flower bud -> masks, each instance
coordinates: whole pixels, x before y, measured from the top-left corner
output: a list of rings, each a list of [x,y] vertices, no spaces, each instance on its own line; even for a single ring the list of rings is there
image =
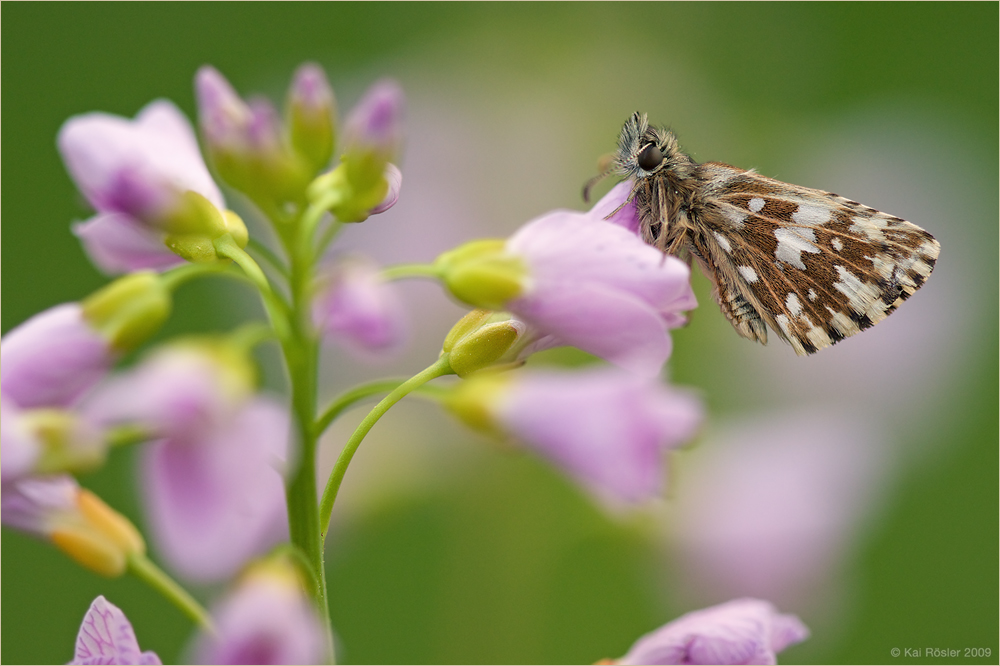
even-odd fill
[[[497,313],[484,310],[474,310],[462,318],[453,328],[446,337],[442,348],[442,354],[447,356],[452,370],[461,377],[465,377],[477,371],[494,366],[517,363],[525,326],[521,322],[514,320],[506,313]]]
[[[528,275],[527,268],[522,259],[505,251],[505,240],[497,239],[483,239],[470,242],[442,254],[435,260],[435,267],[439,270],[444,283],[456,298],[477,307],[495,310],[504,310],[507,302],[520,296],[525,289]]]
[[[469,380],[457,384],[444,401],[444,406],[466,425],[475,430],[500,435],[502,431],[494,412],[495,406],[507,391],[512,380],[510,373],[482,373]]]
[[[336,137],[336,107],[334,94],[321,67],[313,63],[306,63],[298,68],[289,91],[286,107],[286,115],[290,140],[293,147],[306,161],[313,173],[319,172],[329,164],[334,150]]]
[[[170,292],[157,273],[149,271],[142,271],[122,277],[90,295],[81,303],[83,316],[108,342],[113,349],[123,352],[132,351],[156,332],[170,314],[172,303]]]
[[[389,162],[385,165],[382,179],[370,187],[360,190],[356,189],[349,179],[347,166],[342,163],[333,170],[318,177],[310,185],[307,192],[307,199],[312,202],[324,200],[328,210],[342,222],[352,223],[363,222],[371,215],[386,211],[394,205],[398,199],[402,181],[402,175],[397,167]]]
[[[123,516],[112,509],[91,492],[80,488],[70,476],[32,477],[10,484],[5,484],[2,490],[2,519],[4,524],[46,539],[82,565],[105,576],[114,577],[125,572],[129,556],[145,553],[145,544],[137,529]]]
[[[350,113],[345,121],[343,162],[347,168],[347,177],[353,189],[358,192],[367,191],[381,182],[386,163],[395,161],[401,148],[402,140],[402,124],[404,109],[404,95],[398,84],[390,80],[381,80],[374,84]]]
[[[199,120],[208,152],[217,171],[224,180],[266,208],[299,199],[309,180],[311,171],[304,158],[289,147],[278,115],[269,101],[260,98],[245,103],[221,74],[212,67],[206,66],[199,70],[195,81],[199,112]]]

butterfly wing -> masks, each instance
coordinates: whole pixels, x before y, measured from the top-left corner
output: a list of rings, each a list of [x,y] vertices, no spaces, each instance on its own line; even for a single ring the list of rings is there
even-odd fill
[[[799,356],[816,352],[881,321],[921,286],[930,274],[940,251],[939,243],[924,230],[911,223],[828,192],[792,185],[719,163],[708,163],[698,166],[702,186],[700,201],[690,212],[693,250],[716,281],[719,305],[741,335],[766,344],[765,324],[792,345]]]

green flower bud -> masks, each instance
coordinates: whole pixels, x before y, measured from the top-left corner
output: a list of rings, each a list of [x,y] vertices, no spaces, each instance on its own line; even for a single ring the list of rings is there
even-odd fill
[[[508,373],[490,372],[479,374],[456,385],[443,401],[444,406],[460,420],[472,429],[493,434],[502,434],[493,415],[493,408],[507,389],[511,379]]]
[[[295,74],[289,93],[286,108],[286,114],[289,136],[292,146],[312,168],[314,174],[328,165],[331,159],[336,139],[336,106],[333,91],[330,87],[322,68],[315,64],[308,63],[299,67]]]
[[[512,319],[509,314],[492,312],[484,310],[474,310],[462,318],[453,328],[446,337],[442,348],[442,356],[447,356],[450,365],[455,374],[464,377],[486,368],[517,363],[517,354],[520,349],[519,341],[524,331],[524,325]]]
[[[90,295],[82,301],[83,316],[109,343],[112,348],[124,352],[137,348],[158,330],[170,314],[172,303],[170,292],[158,274],[151,271],[141,271],[122,277]]]
[[[495,310],[505,309],[507,302],[523,294],[528,275],[523,259],[505,252],[505,241],[500,239],[484,239],[470,242],[444,253],[437,258],[434,265],[439,271],[446,286],[456,298],[473,306]]]

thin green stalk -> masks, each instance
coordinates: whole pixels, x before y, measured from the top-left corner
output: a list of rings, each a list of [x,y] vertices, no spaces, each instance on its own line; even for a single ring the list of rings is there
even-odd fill
[[[253,238],[250,238],[247,245],[247,249],[251,250],[263,259],[287,280],[289,276],[289,268],[282,259],[267,246]]]
[[[291,336],[289,318],[286,305],[272,288],[265,274],[251,256],[238,246],[230,233],[212,241],[218,255],[230,259],[238,265],[259,290],[266,311],[277,336],[283,340],[288,340]]]
[[[164,284],[168,289],[173,290],[182,284],[190,280],[207,275],[222,273],[227,270],[227,266],[223,263],[187,263],[163,272],[160,277]]]
[[[447,357],[443,356],[430,366],[398,386],[373,408],[353,433],[343,449],[335,464],[325,488],[320,505],[320,514],[321,536],[325,539],[337,494],[347,469],[360,444],[377,421],[397,402],[416,388],[435,378],[453,373]]]
[[[215,632],[214,626],[207,610],[174,580],[143,554],[133,554],[128,557],[128,571],[149,585],[174,604],[182,612],[200,626],[210,632]]]
[[[415,277],[422,277],[436,279],[440,279],[440,271],[432,264],[401,264],[387,267],[382,270],[382,277],[390,281]]]
[[[334,420],[344,411],[361,400],[378,393],[389,392],[405,382],[406,378],[392,379],[377,380],[357,386],[336,396],[315,424],[314,429],[316,436],[320,437]]]

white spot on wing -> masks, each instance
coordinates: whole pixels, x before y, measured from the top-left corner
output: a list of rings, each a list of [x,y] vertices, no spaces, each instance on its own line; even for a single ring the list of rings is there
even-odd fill
[[[815,244],[816,236],[812,229],[797,227],[778,228],[774,233],[778,243],[775,253],[775,258],[802,270],[806,269],[801,256],[801,252],[820,253],[819,249]]]
[[[805,204],[800,204],[797,211],[792,214],[792,219],[797,223],[805,225],[823,225],[830,221],[831,217],[831,209],[828,207]]]
[[[749,210],[754,213],[757,213],[764,208],[765,203],[764,199],[758,197],[754,197],[749,201],[748,206]]]
[[[788,294],[785,302],[785,306],[792,316],[798,318],[803,311],[801,302],[796,294],[793,292]]]
[[[843,249],[843,244],[840,239],[836,237],[832,239],[831,243],[834,249],[839,252]]]
[[[758,276],[756,272],[752,267],[746,266],[738,266],[737,270],[744,279],[749,283],[754,283],[758,281]]]
[[[814,289],[810,288],[807,295],[810,301],[814,301],[816,300],[818,296]]]
[[[727,238],[718,232],[712,232],[717,241],[723,249],[727,253],[731,252],[731,247],[730,243]]]

